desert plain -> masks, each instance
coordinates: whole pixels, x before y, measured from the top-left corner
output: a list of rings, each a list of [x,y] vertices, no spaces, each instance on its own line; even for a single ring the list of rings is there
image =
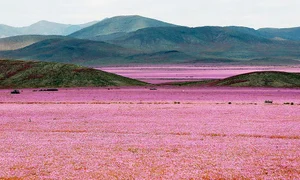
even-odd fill
[[[137,87],[75,88],[67,88],[54,92],[33,91],[37,89],[22,89],[21,94],[12,95],[9,89],[0,90],[0,113],[1,117],[0,128],[0,179],[300,179],[300,89],[276,88],[187,87],[159,86],[150,86],[144,87]],[[174,77],[150,77],[149,83],[155,80],[167,80]],[[196,77],[194,73],[183,77]],[[274,103],[264,103],[268,100]]]

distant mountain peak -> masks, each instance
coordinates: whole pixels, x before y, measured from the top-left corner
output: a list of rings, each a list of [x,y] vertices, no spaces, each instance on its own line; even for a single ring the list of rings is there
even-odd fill
[[[46,20],[41,20],[33,24],[47,23],[53,23],[55,22],[51,22]]]
[[[42,20],[40,21],[39,21],[29,26],[25,27],[22,28],[32,28],[32,27],[34,28],[46,26],[62,26],[66,27],[71,25],[57,23],[48,21],[46,20]]]
[[[116,16],[108,18],[106,18],[90,27],[86,28],[83,29],[70,35],[72,37],[80,38],[85,39],[93,39],[94,37],[113,34],[124,33],[132,32],[140,29],[152,27],[175,27],[176,25],[168,23],[158,20],[145,17],[137,15],[126,15],[122,16]]]
[[[118,18],[127,18],[134,17],[147,18],[139,15],[117,15],[119,16],[115,16],[107,18],[105,19]]]

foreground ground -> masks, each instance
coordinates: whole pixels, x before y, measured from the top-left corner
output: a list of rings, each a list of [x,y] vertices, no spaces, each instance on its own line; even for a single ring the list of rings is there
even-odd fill
[[[61,89],[57,92],[35,92],[31,89],[23,90],[20,95],[11,95],[9,90],[0,90],[0,144],[0,178],[41,179],[222,179],[300,179],[300,89],[293,89],[209,88],[176,88],[160,87],[155,91],[148,88],[133,88],[111,89],[103,88],[81,89]],[[265,104],[264,100],[273,100],[273,104]],[[292,101],[294,105],[284,104]]]

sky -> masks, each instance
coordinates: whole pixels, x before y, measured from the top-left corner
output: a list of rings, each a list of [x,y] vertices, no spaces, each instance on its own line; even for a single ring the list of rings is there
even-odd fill
[[[299,16],[300,18],[300,0],[0,0],[0,24],[4,24],[18,27],[27,26],[41,20],[46,20],[54,22],[69,24],[80,24],[96,20],[101,20],[105,18],[121,15],[139,15],[164,21],[175,24],[193,27],[202,26],[245,26],[254,28],[271,27],[279,28],[288,27],[296,27],[300,26]]]

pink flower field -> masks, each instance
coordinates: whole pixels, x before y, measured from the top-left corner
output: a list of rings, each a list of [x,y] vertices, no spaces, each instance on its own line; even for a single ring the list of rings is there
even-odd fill
[[[240,74],[252,72],[257,71],[272,71],[295,72],[300,72],[300,66],[295,65],[293,66],[230,66],[226,65],[220,66],[211,66],[208,65],[204,66],[151,66],[129,67],[107,67],[97,68],[105,71],[115,73],[124,76],[136,79],[155,84],[171,82],[178,81],[176,82],[187,81],[196,81],[210,79],[222,79]]]
[[[226,88],[182,88],[158,87],[156,91],[152,91],[148,88],[126,87],[128,88],[83,88],[61,89],[57,92],[33,92],[33,89],[23,89],[19,95],[11,95],[9,90],[0,90],[0,163],[0,179],[300,179],[300,89]],[[273,104],[264,104],[265,100],[272,100]]]

